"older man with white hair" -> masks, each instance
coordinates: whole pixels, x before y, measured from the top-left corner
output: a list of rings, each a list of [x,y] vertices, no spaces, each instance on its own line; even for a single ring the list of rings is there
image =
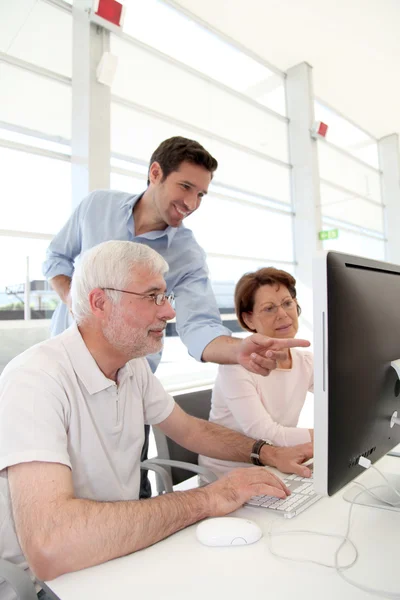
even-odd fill
[[[167,296],[164,275],[168,267],[163,258],[147,246],[130,242],[114,241],[98,245],[84,254],[74,273],[72,283],[72,302],[75,324],[58,336],[31,348],[13,360],[5,369],[0,379],[0,520],[3,526],[0,542],[0,556],[31,570],[39,579],[47,580],[68,572],[92,566],[146,547],[203,518],[224,515],[236,509],[254,495],[267,494],[284,497],[290,492],[274,474],[261,467],[239,469],[207,487],[140,500],[140,456],[146,423],[160,427],[165,434],[192,451],[224,460],[249,462],[254,440],[220,426],[188,416],[164,390],[142,356],[160,350],[166,322],[174,316],[171,296]],[[309,470],[301,464],[312,455],[311,444],[288,448],[263,447],[260,452],[261,463],[303,475]],[[299,340],[272,340],[271,348],[275,350],[302,344]]]

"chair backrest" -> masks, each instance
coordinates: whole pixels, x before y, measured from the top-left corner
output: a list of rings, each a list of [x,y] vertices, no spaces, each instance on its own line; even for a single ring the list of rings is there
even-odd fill
[[[10,562],[0,558],[0,597],[17,597],[17,600],[37,600],[37,597],[34,585],[27,572],[20,567]]]
[[[199,390],[199,391],[176,394],[174,397],[175,402],[186,412],[191,415],[208,421],[211,405],[211,401],[212,389]],[[198,464],[198,455],[182,447],[166,436],[155,426],[154,433],[157,449],[158,457],[163,458],[187,462],[193,464]],[[192,472],[183,469],[172,467],[170,471],[172,478],[173,486],[193,476]]]

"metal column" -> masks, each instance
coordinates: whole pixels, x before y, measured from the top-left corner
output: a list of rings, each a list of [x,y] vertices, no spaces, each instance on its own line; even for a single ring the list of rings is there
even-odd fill
[[[103,53],[109,50],[110,33],[101,27],[90,23],[89,12],[92,2],[85,0],[73,3],[73,62],[72,85],[72,207],[75,208],[79,203],[90,191],[100,188],[109,188],[110,180],[110,105],[111,91],[108,86],[98,83],[96,77],[96,70]]]
[[[382,170],[381,181],[383,202],[385,206],[385,229],[387,241],[385,250],[386,260],[396,264],[400,264],[400,163],[399,138],[397,134],[393,134],[380,139],[378,143],[380,169]]]
[[[314,98],[312,80],[312,68],[306,62],[288,69],[286,79],[287,109],[289,120],[289,143],[290,161],[292,165],[292,196],[295,215],[294,220],[294,251],[296,263],[296,274],[300,303],[304,308],[304,315],[307,322],[312,323],[312,258],[315,252],[323,247],[318,239],[318,232],[322,227],[320,204],[320,188],[317,149],[317,142],[310,136],[311,128],[314,122]]]

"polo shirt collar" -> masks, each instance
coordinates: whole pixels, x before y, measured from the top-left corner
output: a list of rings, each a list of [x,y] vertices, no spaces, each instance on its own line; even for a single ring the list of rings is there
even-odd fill
[[[158,230],[150,231],[146,233],[135,237],[142,238],[151,240],[160,239],[166,237],[167,243],[167,247],[170,247],[171,243],[176,234],[179,229],[169,226],[164,230]],[[132,222],[134,225],[133,214],[133,209],[135,205],[143,196],[144,192],[137,195],[129,197],[124,207],[128,209],[127,221],[129,222],[132,217]]]
[[[82,337],[76,324],[73,324],[61,335],[63,344],[71,362],[75,373],[82,382],[90,395],[95,394],[116,385],[114,381],[108,379],[100,369],[87,347]],[[127,376],[133,375],[133,369],[128,362],[119,372],[119,383]]]

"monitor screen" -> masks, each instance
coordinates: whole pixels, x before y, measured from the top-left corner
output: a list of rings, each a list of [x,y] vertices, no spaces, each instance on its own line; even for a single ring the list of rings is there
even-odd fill
[[[365,470],[358,463],[360,456],[367,457],[372,463],[379,459],[400,442],[400,425],[395,422],[396,415],[400,418],[400,338],[400,266],[331,251],[315,257],[313,268],[314,342],[315,384],[314,393],[314,487],[317,492],[326,495],[332,495]]]

